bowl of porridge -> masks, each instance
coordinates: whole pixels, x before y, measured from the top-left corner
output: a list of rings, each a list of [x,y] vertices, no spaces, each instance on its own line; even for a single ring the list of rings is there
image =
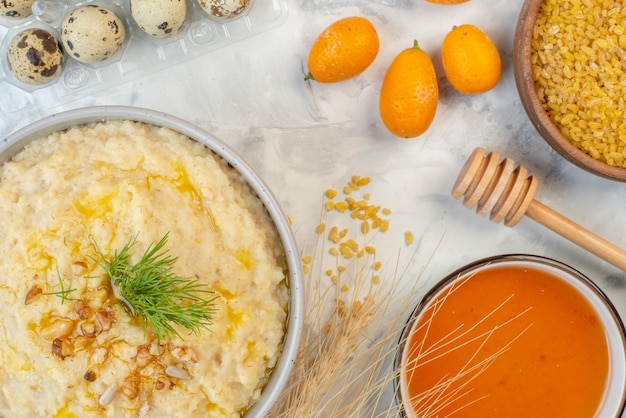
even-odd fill
[[[108,417],[125,416],[208,416],[249,417],[266,416],[286,383],[298,351],[302,322],[303,287],[299,254],[287,219],[266,185],[240,157],[210,134],[182,120],[150,110],[107,106],[74,110],[50,116],[20,130],[0,142],[0,232],[4,238],[0,247],[0,382],[0,416]]]

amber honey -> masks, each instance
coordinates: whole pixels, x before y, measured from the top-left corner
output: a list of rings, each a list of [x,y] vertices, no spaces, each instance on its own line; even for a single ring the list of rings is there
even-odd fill
[[[610,394],[611,382],[623,367],[623,328],[617,317],[612,314],[612,306],[598,303],[602,295],[590,282],[570,278],[571,272],[526,262],[500,263],[496,262],[448,279],[440,290],[429,295],[411,324],[409,333],[405,331],[401,369],[401,396],[406,416],[430,417],[594,417],[601,411],[615,410],[617,416],[623,407],[623,380],[617,396]],[[614,349],[614,335],[618,335],[618,348]]]

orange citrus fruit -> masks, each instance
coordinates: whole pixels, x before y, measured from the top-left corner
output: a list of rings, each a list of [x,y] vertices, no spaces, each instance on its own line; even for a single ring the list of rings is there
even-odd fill
[[[463,3],[468,1],[470,0],[426,0],[427,2],[439,4],[449,5],[453,5]]]
[[[425,132],[431,124],[434,118],[438,103],[438,89],[437,78],[431,57],[420,48],[416,40],[414,46],[401,51],[394,59],[385,74],[380,91],[379,108],[382,121],[390,132],[399,137],[410,138],[418,136]]]
[[[306,78],[315,80],[319,82],[326,83],[342,81],[358,75],[371,65],[379,51],[379,38],[374,26],[370,21],[362,17],[347,17],[334,22],[323,31],[314,42],[308,56],[308,67],[309,73]]]
[[[451,85],[461,93],[470,94],[482,93],[495,87],[499,80],[502,72],[501,58],[496,47],[489,37],[480,29],[474,25],[466,24],[454,28],[445,36],[441,49],[441,55],[444,72]]]

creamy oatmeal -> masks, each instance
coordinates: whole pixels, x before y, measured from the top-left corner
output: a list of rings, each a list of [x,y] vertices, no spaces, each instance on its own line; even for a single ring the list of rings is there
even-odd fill
[[[272,222],[262,204],[239,175],[220,158],[200,144],[169,129],[128,121],[113,121],[73,128],[33,142],[0,169],[0,404],[0,417],[88,417],[138,416],[163,417],[204,416],[239,416],[257,400],[279,355],[285,331],[288,299],[284,254]],[[108,277],[94,259],[96,241],[105,255],[112,255],[136,235],[133,257],[137,257],[169,233],[166,249],[178,259],[173,268],[177,275],[196,278],[216,293],[216,310],[210,330],[195,334],[183,328],[178,329],[182,337],[156,343],[155,335],[115,297]]]

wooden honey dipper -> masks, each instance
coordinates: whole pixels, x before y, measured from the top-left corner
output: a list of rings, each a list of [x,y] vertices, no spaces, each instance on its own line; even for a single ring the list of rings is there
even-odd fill
[[[499,155],[493,152],[487,153],[483,148],[477,148],[464,165],[453,187],[452,196],[457,200],[464,196],[463,205],[469,208],[477,206],[476,213],[483,215],[490,213],[490,220],[496,223],[503,221],[506,226],[514,226],[525,215],[599,257],[626,272],[626,251],[610,243],[534,199],[538,184],[537,179],[528,173],[524,167],[516,166],[515,162],[507,158],[501,161]]]

